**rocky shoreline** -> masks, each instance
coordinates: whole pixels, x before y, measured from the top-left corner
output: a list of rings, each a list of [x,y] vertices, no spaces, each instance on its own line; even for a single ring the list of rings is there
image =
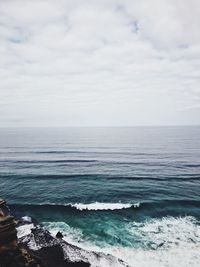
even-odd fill
[[[26,266],[31,267],[71,267],[75,266],[80,267],[87,267],[91,265],[87,262],[81,261],[71,262],[69,259],[65,258],[61,244],[56,240],[52,240],[52,237],[46,231],[41,228],[36,228],[34,233],[29,236],[25,236],[19,240],[18,246],[14,249],[10,249],[1,253],[0,254],[0,267],[22,267]],[[31,249],[29,242],[33,241],[33,239],[41,240],[39,242],[44,242],[40,239],[45,239],[46,242],[48,238],[50,243],[47,243],[43,246],[37,249]]]
[[[70,261],[69,257],[66,256],[62,247],[63,242],[60,238],[56,238],[52,237],[50,233],[39,225],[32,223],[31,219],[27,220],[20,218],[17,219],[11,215],[10,209],[7,205],[5,200],[0,199],[0,266],[3,267],[70,267],[74,266],[81,267],[86,267],[90,266],[89,262],[80,260],[76,260],[75,262]],[[21,237],[18,237],[18,232],[19,234],[21,228],[29,225],[30,233],[26,234]],[[61,233],[60,237],[62,237]]]
[[[16,224],[17,235],[13,236],[14,240],[10,240],[7,244],[5,242],[1,242],[0,238],[0,267],[71,267],[96,267],[119,266],[128,267],[128,265],[121,260],[109,254],[85,250],[79,247],[69,243],[64,240],[61,233],[55,237],[47,230],[39,224],[28,217],[24,217],[20,218],[17,218],[17,223],[13,224],[14,220],[13,218],[12,226],[10,230],[14,229]],[[2,211],[2,216],[0,216],[0,224],[6,216]],[[9,224],[6,227],[6,232],[9,236]]]

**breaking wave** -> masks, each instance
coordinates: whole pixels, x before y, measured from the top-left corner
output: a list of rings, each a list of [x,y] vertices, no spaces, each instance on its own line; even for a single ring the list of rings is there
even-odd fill
[[[17,227],[17,234],[18,238],[20,238],[27,235],[31,233],[31,229],[33,229],[35,227],[33,223],[29,223],[31,224],[20,225],[22,226]]]
[[[113,203],[95,202],[86,204],[84,203],[65,203],[67,204],[61,203],[50,203],[46,202],[48,203],[32,204],[27,203],[25,204],[18,204],[10,205],[12,208],[20,210],[21,209],[26,208],[30,208],[30,207],[38,209],[42,208],[49,209],[47,208],[51,209],[55,208],[57,210],[62,210],[66,209],[71,210],[71,209],[79,211],[85,211],[83,210],[94,211],[104,211],[108,210],[112,211],[126,209],[134,208],[138,208],[142,205],[139,203],[134,203],[136,204],[130,203],[123,203],[119,202],[117,203]]]
[[[127,224],[127,228],[130,234],[134,236],[137,243],[138,239],[142,241],[143,245],[139,247],[135,246],[123,247],[118,245],[112,246],[104,243],[101,247],[92,241],[85,240],[81,230],[74,228],[63,222],[48,222],[44,223],[45,227],[54,235],[60,230],[64,235],[64,240],[88,251],[99,253],[99,257],[103,251],[103,253],[108,253],[119,258],[128,264],[128,266],[147,267],[151,266],[158,267],[167,267],[165,266],[176,267],[178,266],[183,267],[198,267],[200,263],[200,255],[199,251],[200,247],[200,226],[198,221],[192,216],[187,216],[183,217],[165,217],[161,219],[153,219],[143,222],[134,222]],[[94,265],[98,267],[103,265]]]
[[[71,204],[72,207],[74,207],[79,210],[116,210],[125,209],[133,207],[135,208],[139,208],[140,204],[140,203],[133,204],[127,203],[126,204],[120,203],[109,203],[93,202],[95,203],[87,204],[78,203],[74,204]]]
[[[152,219],[148,221],[142,222],[133,222],[128,224],[127,228],[129,232],[137,238],[138,237],[142,242],[144,247],[153,249],[162,248],[168,249],[173,247],[174,248],[180,245],[186,246],[189,244],[200,244],[200,226],[198,221],[192,216],[178,217],[167,216],[160,219]]]

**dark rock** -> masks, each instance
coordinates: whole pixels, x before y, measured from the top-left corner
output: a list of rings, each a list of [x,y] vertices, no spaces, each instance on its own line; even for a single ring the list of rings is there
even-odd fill
[[[56,238],[63,238],[63,235],[59,230],[56,235]]]
[[[1,253],[0,254],[0,266],[3,267],[45,267],[45,265],[43,265],[41,260],[39,258],[35,257],[29,253],[25,249],[21,248],[18,248],[14,250],[8,250]]]
[[[67,242],[63,241],[59,241],[59,239],[54,238],[48,231],[36,224],[35,228],[31,229],[31,234],[30,234],[19,239],[20,246],[25,248],[30,254],[41,259],[45,266],[50,267],[89,267],[90,265],[87,261],[83,261],[82,258],[75,261],[76,262],[71,262],[69,257],[66,254],[64,250],[64,245],[66,245],[72,247]],[[78,248],[76,252],[79,252]]]
[[[66,260],[64,258],[62,247],[58,245],[56,245],[52,247],[44,247],[39,250],[32,252],[34,251],[30,252],[39,258],[41,258],[46,267],[51,267],[89,267],[90,265],[91,264],[82,261],[76,262],[69,262]]]
[[[77,246],[71,244],[62,239],[58,239],[53,237],[50,232],[45,229],[39,225],[35,225],[35,229],[32,229],[31,234],[25,236],[19,239],[19,243],[27,249],[32,254],[37,256],[42,259],[43,262],[49,267],[66,267],[70,266],[81,267],[89,267],[91,262],[96,266],[102,267],[107,266],[115,266],[128,267],[128,265],[120,259],[109,254],[104,253],[85,250]]]

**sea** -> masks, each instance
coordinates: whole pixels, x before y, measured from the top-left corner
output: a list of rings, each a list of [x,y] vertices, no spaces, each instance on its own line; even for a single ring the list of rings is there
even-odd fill
[[[35,219],[53,234],[61,231],[66,241],[89,251],[108,253],[121,259],[130,266],[137,267],[200,267],[200,126],[174,126],[148,127],[104,127],[28,128],[0,128],[0,197],[5,198],[13,210]]]

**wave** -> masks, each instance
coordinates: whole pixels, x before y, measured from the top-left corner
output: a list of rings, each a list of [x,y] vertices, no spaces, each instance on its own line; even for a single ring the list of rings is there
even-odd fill
[[[140,239],[143,244],[145,248],[157,249],[162,247],[163,249],[174,248],[180,245],[195,244],[200,244],[200,226],[198,221],[195,217],[191,216],[177,217],[169,216],[165,217],[147,220],[143,222],[132,222],[127,225],[127,229],[129,233]]]
[[[178,266],[183,267],[198,267],[200,260],[199,248],[200,240],[200,227],[195,218],[188,216],[178,218],[174,217],[165,217],[161,219],[153,219],[143,223],[133,222],[129,225],[130,234],[143,241],[144,246],[136,247],[125,247],[118,245],[110,245],[105,243],[101,246],[97,245],[96,240],[87,240],[80,229],[69,226],[66,222],[44,222],[43,225],[54,237],[59,230],[63,233],[63,240],[68,243],[63,247],[64,251],[71,260],[75,261],[82,257],[90,262],[92,267],[128,266],[132,267],[136,266],[141,267],[147,267],[151,266],[158,267],[163,267],[167,266],[174,267]],[[21,237],[31,233],[31,229],[32,225],[29,225],[18,230],[18,235]],[[29,244],[32,249],[38,249],[38,247],[33,244],[39,242],[35,238],[33,243]],[[150,247],[146,247],[146,240],[151,245]],[[105,258],[104,255],[110,255],[116,258],[109,257]],[[116,263],[115,258],[120,260]],[[156,246],[152,247],[152,242]],[[165,243],[168,245],[159,245]],[[126,266],[122,262],[127,263]],[[42,243],[41,245],[46,245]],[[95,255],[98,257],[93,257]]]
[[[102,213],[107,212],[115,214],[122,213],[126,216],[130,215],[135,216],[149,217],[160,218],[166,216],[175,216],[190,215],[200,219],[199,213],[200,201],[196,200],[162,200],[164,201],[152,202],[143,202],[139,203],[135,202],[124,203],[120,202],[112,203],[99,202],[87,203],[48,203],[48,202],[33,204],[35,203],[11,204],[9,205],[11,209],[15,214],[19,213],[23,215],[30,214],[41,214],[44,212],[50,214],[58,214],[59,212],[65,214],[70,214],[75,216],[79,214],[84,212],[91,213]]]
[[[37,203],[10,203],[9,206],[12,207],[21,207],[25,206],[30,207],[28,206],[39,207],[43,206],[45,207],[49,206],[49,207],[53,206],[60,207],[68,207],[75,208],[79,210],[83,209],[94,210],[92,209],[97,210],[112,209],[114,206],[114,210],[116,208],[122,209],[123,207],[126,208],[130,208],[132,207],[137,208],[141,207],[146,208],[154,207],[154,208],[159,206],[163,207],[168,206],[174,206],[178,205],[187,206],[193,206],[200,207],[200,201],[198,200],[186,199],[174,200],[168,199],[164,199],[161,201],[151,201],[147,202],[147,201],[139,203],[139,202],[134,203],[130,203],[114,202],[116,203],[108,202],[98,202],[98,201],[90,203],[57,203],[51,202]]]
[[[20,238],[27,235],[31,233],[31,229],[33,229],[35,227],[33,223],[29,223],[31,224],[20,225],[22,226],[17,227],[17,234],[18,238]]]
[[[0,178],[3,179],[26,179],[26,180],[30,179],[51,180],[58,179],[62,180],[67,179],[88,179],[86,180],[92,179],[92,180],[96,179],[100,180],[100,179],[108,181],[111,180],[118,181],[122,180],[123,183],[125,180],[136,181],[157,181],[157,182],[161,181],[165,182],[174,181],[200,181],[200,175],[198,174],[177,174],[175,177],[174,175],[162,176],[150,175],[152,174],[145,175],[129,176],[105,174],[83,174],[79,173],[71,174],[33,174],[35,173],[28,174],[4,173],[0,172]],[[73,160],[72,160],[64,162],[62,161],[59,163],[73,163]],[[92,163],[92,161],[87,161],[87,163]],[[75,160],[74,163],[78,163]]]
[[[124,204],[122,203],[109,203],[93,202],[95,203],[85,204],[79,203],[71,204],[70,203],[71,207],[75,207],[77,209],[82,211],[83,210],[115,210],[119,210],[123,209],[132,208],[130,207],[138,208],[140,207],[140,203],[131,204],[129,203]]]
[[[14,164],[12,163],[19,164],[17,163],[23,164],[21,163],[26,164],[41,164],[48,163],[46,164],[55,163],[88,163],[97,162],[97,160],[91,160],[87,159],[89,160],[83,159],[70,159],[70,160],[65,159],[61,159],[57,160],[56,159],[52,160],[8,160],[10,161],[6,160],[0,160],[1,163],[10,163]]]
[[[107,165],[132,166],[136,166],[148,168],[157,168],[159,169],[164,167],[168,167],[176,169],[180,169],[184,168],[188,169],[192,168],[192,169],[196,168],[200,168],[200,164],[198,163],[191,163],[179,162],[175,164],[176,163],[170,162],[164,162],[160,161],[160,162],[155,161],[151,161],[149,162],[145,160],[141,161],[132,161],[114,160],[116,159],[109,160],[105,160],[104,157],[103,157],[99,159],[92,159],[92,157],[82,158],[83,157],[78,157],[74,159],[55,159],[57,158],[51,159],[25,159],[27,160],[21,159],[1,159],[0,161],[1,163],[14,164],[29,164],[34,166],[34,164],[46,164],[75,163],[79,164],[90,163],[95,163],[101,165]]]
[[[192,216],[177,217],[169,216],[165,216],[167,217],[159,218],[149,219],[142,222],[134,221],[130,222],[126,222],[122,225],[124,234],[121,238],[126,238],[126,234],[133,237],[132,242],[129,246],[136,248],[139,241],[141,247],[145,249],[149,249],[154,250],[164,249],[175,248],[179,246],[186,246],[189,244],[200,244],[200,226],[199,222],[196,218]],[[82,242],[86,242],[85,238],[91,242],[96,242],[97,235],[92,241],[91,237],[89,240],[85,235],[84,236],[82,231],[85,231],[84,227],[88,227],[88,224],[86,224],[80,228],[70,226],[65,222],[59,221],[55,222],[47,222],[43,222],[44,226],[55,235],[59,230],[64,234],[65,238],[69,239],[70,237],[70,242],[74,241]],[[111,231],[106,230],[108,235],[113,236],[113,232],[116,236],[122,233],[118,232],[119,228],[116,228]],[[109,227],[113,227],[112,223],[110,226],[106,224],[105,227]],[[102,245],[105,245],[104,241],[101,238]],[[119,244],[116,238],[116,245]],[[104,222],[102,222],[101,227],[103,226]],[[99,233],[97,228],[97,232],[95,233]],[[95,231],[95,228],[92,229]]]
[[[94,202],[92,203],[87,204],[83,203],[69,203],[63,204],[65,203],[47,203],[33,204],[29,203],[23,204],[10,204],[9,206],[17,210],[21,208],[31,208],[29,207],[36,208],[43,208],[43,207],[47,209],[49,208],[52,209],[54,208],[58,210],[59,209],[74,209],[78,211],[82,211],[86,210],[91,211],[100,211],[109,210],[111,211],[125,209],[134,208],[138,208],[140,207],[140,203],[120,203],[122,202],[116,203],[108,203],[98,202]]]
[[[44,226],[55,236],[58,231],[62,232],[64,236],[64,240],[81,248],[98,253],[99,257],[103,253],[110,254],[121,259],[129,265],[127,266],[134,266],[147,267],[151,266],[160,267],[168,266],[173,267],[179,266],[184,267],[189,267],[187,266],[195,267],[199,266],[200,258],[199,250],[200,238],[200,226],[198,221],[192,216],[178,217],[164,217],[161,219],[153,219],[143,222],[135,222],[127,223],[128,234],[133,236],[135,240],[135,244],[133,243],[129,247],[124,247],[119,244],[114,245],[110,245],[104,242],[99,246],[96,235],[94,239],[87,239],[79,228],[74,228],[63,222],[44,222]],[[140,247],[137,246],[138,240],[140,241]],[[121,235],[121,232],[114,234]],[[94,266],[102,266],[98,264]]]

